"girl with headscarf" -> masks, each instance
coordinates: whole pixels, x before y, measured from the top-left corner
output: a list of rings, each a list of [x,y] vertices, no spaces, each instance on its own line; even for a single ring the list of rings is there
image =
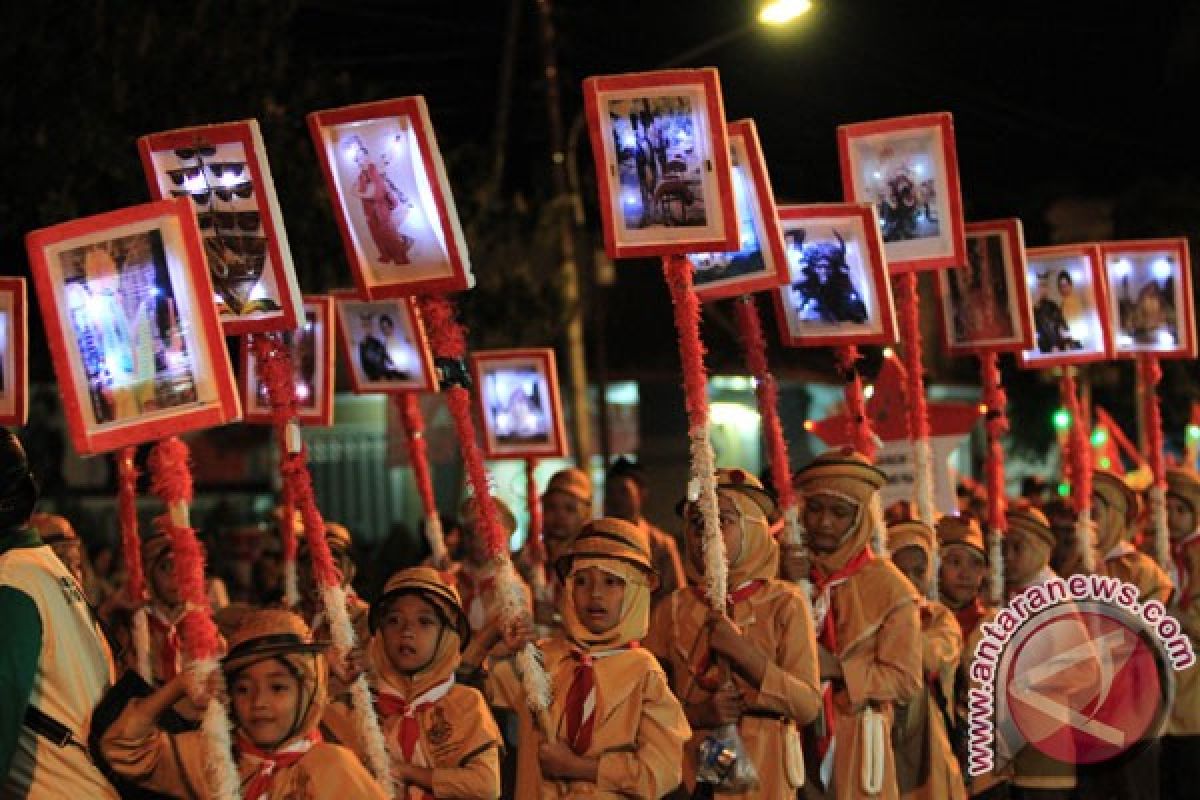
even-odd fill
[[[554,690],[546,718],[550,730],[536,731],[521,682],[511,661],[498,662],[488,682],[495,701],[519,712],[520,736],[515,797],[524,798],[625,797],[660,798],[679,785],[683,745],[691,733],[679,703],[668,687],[666,676],[652,654],[638,645],[648,629],[651,593],[657,580],[645,531],[621,519],[603,518],[588,523],[556,564],[565,586],[562,601],[563,634],[538,643]]]
[[[499,798],[501,789],[499,759],[500,733],[479,691],[456,683],[455,672],[471,633],[456,590],[435,570],[426,566],[397,571],[387,582],[370,615],[371,636],[367,653],[376,696],[376,705],[396,779],[407,787],[400,800],[426,800],[430,798]]]
[[[967,796],[962,775],[949,740],[948,729],[954,710],[954,684],[961,656],[963,639],[955,615],[940,602],[924,599],[930,587],[935,534],[934,529],[924,522],[908,519],[888,525],[888,548],[892,562],[907,578],[917,592],[921,626],[922,690],[911,702],[897,706],[894,741],[898,787],[904,800],[964,800]]]
[[[689,790],[696,784],[698,746],[724,724],[736,723],[745,755],[757,771],[759,787],[736,794],[721,793],[721,797],[792,798],[804,781],[798,728],[811,722],[821,708],[816,653],[809,603],[797,586],[778,579],[779,551],[770,531],[779,514],[775,502],[755,476],[740,469],[719,469],[716,476],[721,530],[725,541],[730,591],[723,614],[713,610],[704,589],[703,520],[694,504],[683,504],[687,548],[686,573],[690,584],[664,599],[656,609],[646,645],[668,669],[676,692],[683,704],[695,733],[684,751],[684,778]]]
[[[249,612],[229,641],[229,651],[222,663],[235,728],[233,745],[243,800],[281,800],[303,796],[306,800],[383,799],[385,795],[351,751],[324,741],[318,727],[327,702],[326,643],[314,642],[306,625],[297,615],[279,609]],[[187,673],[181,673],[148,697],[132,700],[100,740],[100,750],[115,772],[143,788],[187,798],[212,797],[203,731],[170,735],[159,728],[155,718],[186,695]]]
[[[823,453],[793,478],[804,500],[802,518],[813,558],[811,578],[815,594],[814,608],[825,709],[824,728],[815,748],[822,785],[832,798],[870,797],[891,800],[899,797],[894,756],[890,745],[894,706],[912,701],[921,688],[921,651],[914,646],[920,630],[915,590],[889,560],[874,556],[870,543],[883,524],[876,496],[887,477],[861,454],[848,447]]]

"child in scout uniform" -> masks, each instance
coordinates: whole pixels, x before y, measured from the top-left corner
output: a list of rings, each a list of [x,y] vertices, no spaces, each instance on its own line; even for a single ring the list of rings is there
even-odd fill
[[[1178,467],[1167,469],[1167,507],[1172,559],[1168,565],[1175,590],[1169,609],[1191,640],[1194,650],[1200,655],[1200,476],[1192,470]],[[1194,797],[1200,784],[1200,664],[1175,673],[1175,696],[1162,745],[1161,761],[1162,797],[1171,800]]]
[[[488,545],[478,527],[478,507],[473,497],[468,497],[463,503],[460,510],[464,531],[464,557],[455,576],[456,588],[461,598],[463,608],[467,615],[472,637],[478,637],[480,644],[486,639],[495,640],[497,627],[499,623],[500,603],[496,593],[496,570],[500,564],[489,556]],[[516,518],[506,504],[498,498],[492,497],[504,540],[508,541],[517,528]],[[531,606],[527,587],[522,583],[528,602]]]
[[[562,584],[554,568],[555,563],[592,515],[592,483],[586,472],[577,468],[567,468],[557,472],[551,477],[541,498],[542,510],[542,538],[545,554],[545,564],[524,564],[525,576],[534,592],[534,619],[539,637],[553,635],[559,631],[561,623],[560,613]],[[542,570],[541,575],[534,575],[533,570]]]
[[[1121,476],[1108,470],[1096,469],[1093,473],[1092,516],[1096,526],[1096,572],[1117,578],[1138,588],[1140,603],[1154,599],[1166,605],[1173,589],[1170,578],[1152,557],[1136,549],[1131,542],[1136,526],[1139,509],[1138,496]]]
[[[389,579],[371,611],[372,636],[367,653],[376,692],[376,705],[397,780],[408,788],[402,800],[424,800],[428,798],[499,798],[501,785],[499,760],[500,734],[480,692],[455,682],[455,670],[471,633],[456,591],[431,567],[416,567],[399,571]]]
[[[304,621],[290,611],[264,610],[248,614],[229,642],[229,651],[222,663],[235,727],[233,744],[243,800],[347,800],[351,798],[384,798],[383,793],[352,752],[340,746],[324,742],[317,726],[326,704],[327,669],[323,653],[326,644],[314,642]],[[173,735],[159,729],[154,719],[185,695],[185,675],[180,674],[147,698],[132,700],[101,739],[100,748],[114,771],[145,789],[191,798],[211,796],[207,766],[207,747],[200,731]]]
[[[1056,541],[1045,516],[1036,508],[1010,510],[1006,515],[1007,527],[1003,545],[1006,596],[1008,601],[1029,588],[1057,577],[1049,567],[1049,559]],[[997,733],[1000,760],[1006,761],[1011,774],[1010,796],[1014,798],[1067,798],[1076,785],[1076,771],[1073,764],[1051,758],[1028,741],[1018,748],[1005,744],[1003,734]],[[1097,666],[1094,658],[1081,658],[1036,685],[1037,694],[1069,707],[1075,695],[1094,697],[1097,678]],[[1043,631],[1040,640],[1032,640],[1046,655],[1070,651],[1092,639],[1081,623],[1076,633],[1059,626],[1049,632]],[[1003,685],[996,690],[997,698],[1003,698],[1011,693]],[[1048,724],[1043,732],[1047,735],[1058,729],[1057,724]],[[998,719],[1010,715],[998,706]],[[1022,733],[1022,739],[1039,733]]]
[[[903,798],[928,798],[932,800],[960,800],[967,797],[962,776],[947,732],[948,722],[954,713],[954,684],[962,653],[962,635],[953,613],[939,602],[925,599],[930,583],[935,534],[931,527],[917,520],[905,520],[888,526],[888,547],[892,561],[918,592],[921,627],[922,674],[925,680],[924,690],[909,704],[898,706],[893,737],[897,766],[898,784]]]
[[[921,650],[913,644],[919,640],[920,623],[915,590],[889,560],[875,557],[869,546],[879,521],[871,511],[872,501],[887,477],[852,447],[824,452],[793,478],[803,498],[802,517],[812,557],[819,667],[826,701],[827,733],[817,744],[821,781],[831,797],[841,799],[866,797],[899,798],[895,763],[890,743],[894,707],[914,700],[922,686]]]
[[[969,724],[968,698],[971,685],[970,670],[977,646],[982,636],[981,625],[993,621],[998,610],[984,601],[990,569],[998,570],[1000,565],[990,564],[982,530],[973,516],[963,514],[941,516],[935,528],[939,544],[939,596],[941,601],[953,614],[964,644],[955,679],[953,723],[959,732],[952,741],[961,761],[965,760],[965,733]],[[995,773],[977,776],[964,776],[970,797],[1004,796],[1006,775]]]
[[[690,585],[677,590],[656,605],[646,646],[666,667],[694,732],[684,751],[684,781],[690,791],[696,784],[698,746],[722,725],[735,722],[747,756],[758,774],[759,788],[736,794],[721,792],[721,797],[792,798],[804,781],[803,758],[797,727],[810,723],[820,711],[820,691],[810,605],[797,586],[779,579],[779,549],[769,530],[779,514],[774,500],[755,476],[741,469],[722,469],[717,472],[718,509],[728,568],[728,595],[724,614],[714,611],[704,589],[703,520],[695,504],[681,502],[686,540],[686,572]]]
[[[368,624],[369,605],[358,596],[352,586],[357,569],[353,556],[353,541],[350,531],[344,526],[335,522],[325,522],[325,536],[334,563],[342,577],[341,585],[346,594],[346,607],[358,641],[366,641],[369,635]],[[307,537],[301,539],[297,551],[297,578],[301,600],[300,613],[309,625],[315,637],[322,640],[330,638],[328,617],[324,610],[319,588],[312,576],[311,557]],[[303,536],[305,532],[301,525],[296,525],[297,535]]]
[[[164,533],[158,532],[142,542],[142,561],[149,593],[149,602],[146,607],[149,637],[150,664],[153,675],[152,685],[163,685],[175,678],[182,670],[182,652],[177,624],[185,611],[175,577],[174,560],[169,537]]]
[[[692,735],[679,703],[668,686],[666,676],[651,653],[638,645],[648,629],[651,592],[655,581],[649,545],[644,530],[620,519],[602,518],[587,524],[557,563],[565,585],[562,609],[563,635],[539,642],[554,696],[545,718],[549,730],[537,729],[513,661],[499,661],[488,681],[494,702],[519,712],[520,740],[515,798],[629,797],[660,798],[677,787],[680,782],[683,744]]]

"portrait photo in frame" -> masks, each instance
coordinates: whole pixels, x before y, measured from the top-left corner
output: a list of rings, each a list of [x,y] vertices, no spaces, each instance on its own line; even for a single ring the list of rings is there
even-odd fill
[[[1162,358],[1197,358],[1196,332],[1188,240],[1181,237],[1148,240],[1104,242],[1099,245],[1105,276],[1109,320],[1109,346],[1116,357],[1152,355]]]
[[[0,277],[0,425],[21,426],[26,424],[28,413],[28,322],[25,279],[20,277]]]
[[[944,346],[950,355],[966,355],[984,352],[1014,352],[1033,348],[1034,342],[1031,306],[1026,302],[1027,273],[1023,229],[1017,218],[966,224],[967,258],[965,265],[937,271],[935,276],[940,324]]]
[[[844,194],[847,201],[872,203],[877,209],[890,273],[955,267],[966,263],[963,213],[952,114],[941,112],[838,126],[837,134]]]
[[[484,455],[490,459],[528,458],[564,458],[568,450],[554,350],[550,348],[520,348],[514,349],[479,351],[470,354],[470,365],[475,388],[476,408],[483,427]]]
[[[779,214],[790,272],[790,284],[772,293],[782,344],[791,347],[882,344],[893,344],[897,337],[894,303],[874,206],[864,203],[826,204],[780,206]]]
[[[414,96],[309,113],[307,121],[334,208],[334,213],[360,295],[368,300],[466,290],[473,286],[466,243],[441,155],[423,96]]]
[[[72,443],[79,453],[87,455],[237,421],[241,412],[231,367],[215,305],[211,301],[213,289],[197,223],[188,198],[172,198],[80,219],[28,233],[25,243]]]
[[[1025,295],[1033,324],[1034,347],[1019,352],[1019,363],[1024,368],[1041,368],[1091,363],[1109,358],[1107,303],[1099,249],[1095,244],[1074,244],[1028,249],[1026,253]]]
[[[730,165],[730,152],[717,69],[709,68],[590,77],[583,82],[585,109],[596,172],[606,251],[612,259],[701,252],[736,252],[741,248]]]
[[[727,125],[731,153],[732,177],[739,229],[739,250],[735,252],[692,253],[689,257],[694,266],[694,291],[702,302],[758,292],[785,285],[789,282],[789,272],[778,212],[756,128],[752,120],[738,120]]]
[[[332,297],[325,295],[304,296],[302,306],[304,323],[295,330],[282,333],[283,341],[290,351],[295,384],[297,420],[304,425],[322,427],[332,425],[334,416],[334,302]],[[244,345],[241,349],[240,389],[245,411],[244,421],[253,424],[273,424],[267,385],[259,378],[251,348]]]
[[[203,237],[204,250],[215,291],[214,298],[226,335],[292,330],[299,324],[301,295],[261,133],[255,119],[237,122],[193,127],[141,136],[138,140],[139,155],[153,198],[185,197],[191,202]]]
[[[414,391],[438,391],[438,380],[430,348],[415,299],[409,298],[395,298],[373,301],[362,301],[354,292],[333,292],[337,314],[337,331],[342,355],[355,393],[398,393]]]

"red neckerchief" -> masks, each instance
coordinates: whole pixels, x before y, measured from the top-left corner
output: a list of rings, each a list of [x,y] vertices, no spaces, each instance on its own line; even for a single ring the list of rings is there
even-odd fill
[[[814,564],[810,572],[810,577],[814,587],[815,597],[824,599],[824,611],[817,639],[832,654],[837,656],[838,648],[834,610],[832,606],[832,589],[852,577],[875,558],[868,545],[864,548],[839,569],[827,576]],[[822,681],[823,702],[825,717],[825,735],[818,740],[817,745],[818,758],[822,762],[833,743],[835,723],[833,696],[833,686],[831,681]]]
[[[623,646],[597,653],[590,653],[573,649],[572,654],[578,662],[574,670],[571,684],[565,699],[564,710],[567,745],[578,755],[584,755],[591,746],[594,728],[597,701],[594,662],[598,659],[624,651],[640,647],[640,643],[635,640]]]
[[[1184,610],[1189,610],[1191,603],[1191,593],[1193,577],[1188,569],[1186,558],[1186,551],[1192,546],[1200,543],[1200,529],[1180,541],[1171,545],[1171,555],[1180,579],[1180,584],[1177,595],[1179,607]]]
[[[964,643],[976,629],[987,610],[978,595],[962,607],[952,610],[959,627]]]
[[[720,676],[714,672],[710,672],[713,662],[711,648],[704,646],[695,649],[690,666],[695,682],[702,688],[710,692],[716,691],[720,685]],[[731,616],[735,605],[751,597],[766,585],[764,578],[747,582],[731,593],[726,595],[726,609]],[[691,591],[702,604],[708,604],[707,594],[702,587],[691,586]]]
[[[257,762],[255,771],[242,793],[244,800],[261,800],[269,795],[277,769],[290,767],[300,761],[314,745],[322,742],[322,736],[317,729],[277,751],[262,750],[241,733],[237,738],[237,749],[241,755],[248,756]]]
[[[165,683],[176,677],[179,671],[179,655],[180,641],[176,624],[170,622],[155,610],[149,609],[146,615],[150,627],[156,635],[158,642],[156,670],[158,680]]]

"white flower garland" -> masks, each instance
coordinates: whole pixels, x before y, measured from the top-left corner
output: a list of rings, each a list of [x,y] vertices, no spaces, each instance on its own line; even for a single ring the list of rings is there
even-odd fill
[[[712,608],[723,611],[725,607],[728,577],[725,546],[720,527],[716,483],[715,455],[708,434],[707,425],[692,429],[689,433],[691,462],[688,498],[698,506],[704,522],[704,527],[701,540],[705,564],[706,593]]]
[[[424,529],[426,539],[430,547],[434,565],[441,570],[446,564],[448,553],[444,539],[444,533],[439,515],[435,511],[426,515],[424,519],[425,524]]]
[[[553,692],[550,679],[544,668],[540,652],[534,644],[528,642],[516,655],[517,667],[528,704],[541,726],[549,710]],[[527,613],[525,595],[510,558],[505,554],[501,554],[496,572],[497,595],[500,603],[501,620],[506,623]]]
[[[201,726],[206,754],[205,773],[211,797],[215,800],[241,800],[239,772],[233,754],[231,735],[232,725],[226,705],[216,697],[210,697],[204,711]],[[215,675],[219,693],[224,694],[224,677],[217,658],[211,657],[190,662],[186,667],[189,678],[189,687],[193,696],[209,685],[210,677]]]

